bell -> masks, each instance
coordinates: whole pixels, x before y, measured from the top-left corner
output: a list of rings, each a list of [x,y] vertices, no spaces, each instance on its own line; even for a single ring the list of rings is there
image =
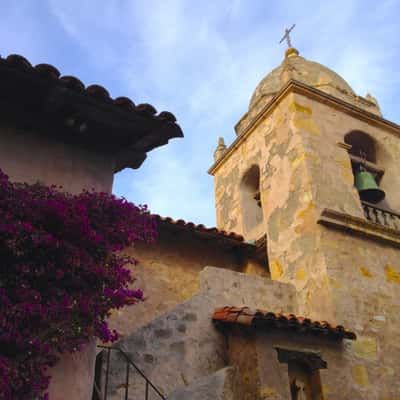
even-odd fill
[[[356,173],[355,179],[355,185],[359,193],[361,199],[368,202],[373,203],[377,203],[385,198],[385,192],[379,188],[376,182],[374,176],[369,172],[364,170]]]

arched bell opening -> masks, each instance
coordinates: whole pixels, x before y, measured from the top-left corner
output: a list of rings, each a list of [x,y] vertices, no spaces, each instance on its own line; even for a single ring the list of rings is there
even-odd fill
[[[368,162],[376,163],[376,147],[375,140],[365,133],[361,131],[352,131],[346,134],[344,139],[345,143],[351,145],[351,150],[350,148],[349,153],[357,157],[364,157]]]
[[[243,176],[240,184],[241,198],[241,205],[244,228],[247,233],[262,222],[263,218],[261,197],[260,188],[260,170],[257,164],[249,168]]]
[[[375,140],[365,133],[361,131],[352,131],[344,136],[344,142],[352,147],[349,150],[354,178],[354,184],[358,191],[361,200],[365,202],[376,204],[384,200],[385,198],[385,192],[378,186],[383,173],[376,165],[376,145]]]

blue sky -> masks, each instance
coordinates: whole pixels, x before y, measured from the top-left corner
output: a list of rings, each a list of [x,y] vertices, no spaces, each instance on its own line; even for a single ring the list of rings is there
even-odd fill
[[[168,145],[153,151],[139,170],[125,170],[115,176],[114,193],[137,203],[147,203],[153,212],[208,225],[215,225],[213,179],[206,172],[213,160],[212,156],[219,135],[229,144],[234,140],[234,125],[246,111],[252,92],[260,80],[283,60],[284,46],[277,44],[286,26],[297,23],[291,41],[304,57],[321,63],[336,71],[362,96],[369,92],[378,99],[385,118],[400,123],[400,76],[399,71],[400,1],[390,0],[378,2],[342,0],[331,1],[215,0],[155,0],[151,1],[117,0],[20,0],[16,1],[0,0],[0,53],[3,57],[13,53],[22,54],[34,64],[45,62],[55,65],[64,75],[77,75],[86,85],[97,83],[106,87],[114,98],[125,94],[136,103],[149,102],[160,111],[167,110],[176,114],[186,138],[172,140]]]

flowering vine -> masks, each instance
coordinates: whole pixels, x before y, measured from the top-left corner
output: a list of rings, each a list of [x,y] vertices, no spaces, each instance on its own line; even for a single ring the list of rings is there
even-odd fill
[[[0,400],[11,400],[48,399],[46,392],[50,380],[48,369],[56,364],[61,353],[79,351],[93,336],[105,341],[115,341],[118,336],[117,331],[111,331],[106,322],[111,310],[142,300],[142,290],[131,290],[128,285],[134,281],[126,265],[137,262],[119,251],[137,241],[154,241],[156,234],[156,226],[145,206],[137,206],[109,194],[85,191],[77,195],[60,192],[56,187],[12,183],[0,169]]]

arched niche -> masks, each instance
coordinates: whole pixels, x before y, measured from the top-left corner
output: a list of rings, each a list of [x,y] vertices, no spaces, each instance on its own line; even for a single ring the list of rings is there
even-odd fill
[[[244,229],[247,232],[251,230],[262,222],[263,217],[260,190],[260,170],[258,165],[252,165],[245,173],[242,178],[240,186],[241,196],[241,205]]]

